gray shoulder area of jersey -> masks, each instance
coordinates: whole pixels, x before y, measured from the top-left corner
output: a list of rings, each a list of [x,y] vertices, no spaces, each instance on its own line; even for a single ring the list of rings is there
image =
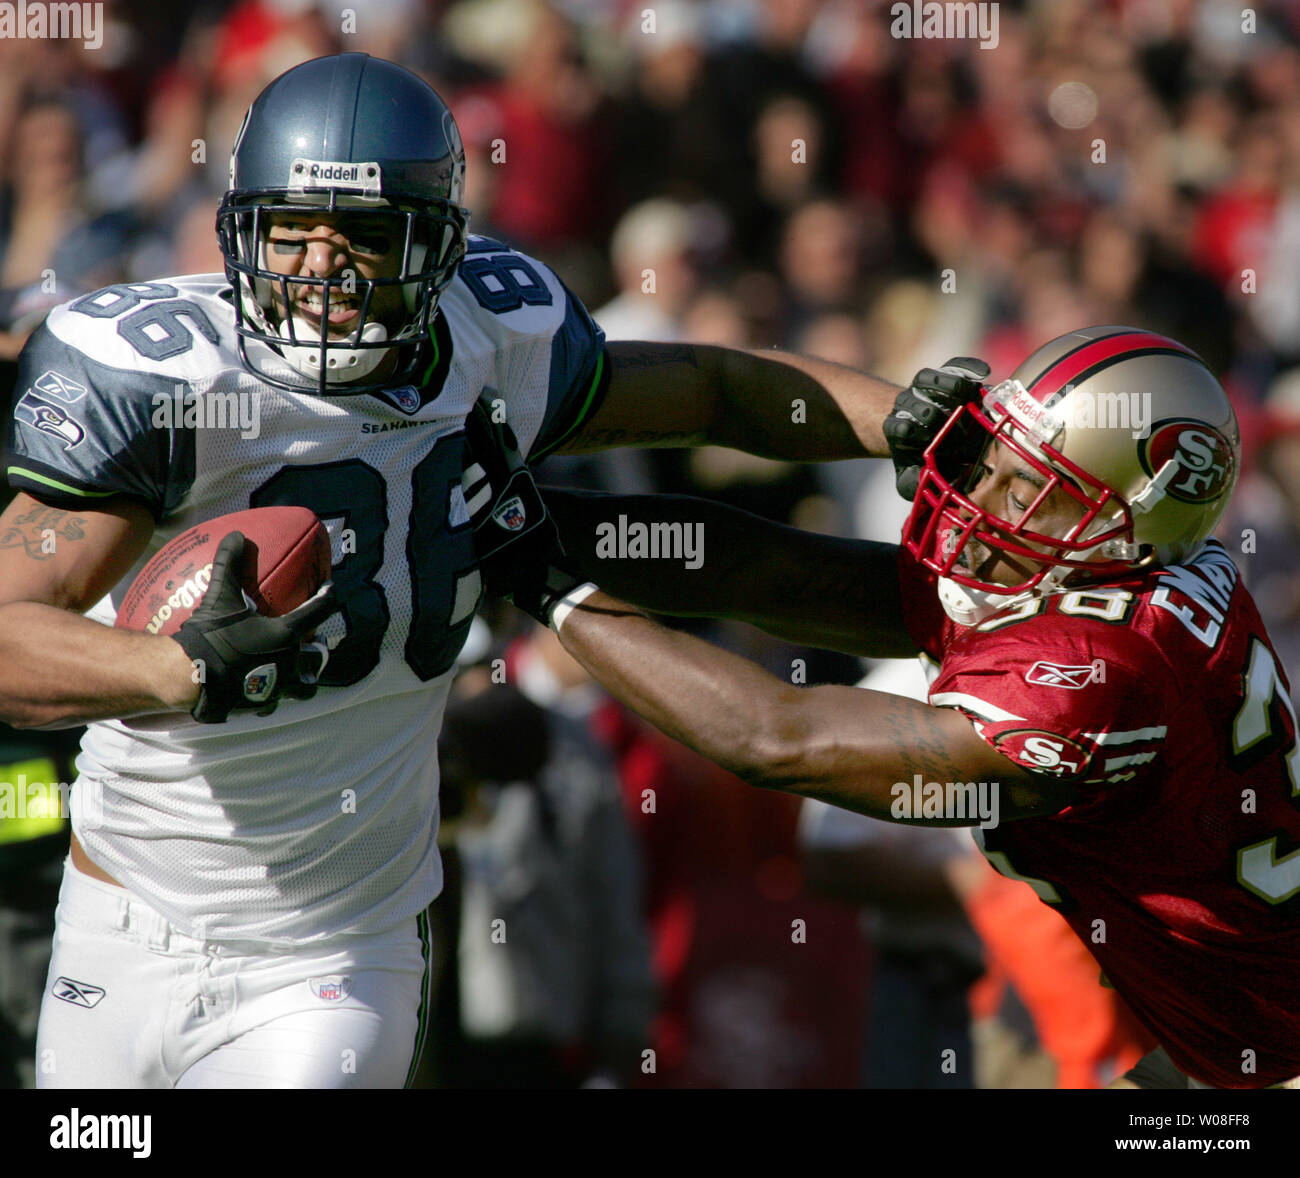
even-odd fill
[[[233,307],[224,294],[230,287],[222,273],[167,278],[149,282],[114,285],[82,296],[53,310],[45,323],[51,336],[104,370],[103,394],[117,393],[120,382],[111,376],[115,371],[131,376],[130,389],[159,386],[151,377],[163,378],[172,389],[178,384],[201,390],[227,368],[242,368],[237,351]]]
[[[160,515],[175,505],[194,476],[193,439],[174,410],[191,404],[228,370],[239,367],[230,305],[220,297],[226,278],[213,274],[111,286],[58,306],[29,340],[19,359],[10,450],[9,480],[26,478],[44,492],[95,497],[121,493],[143,498]]]
[[[469,381],[506,401],[506,413],[526,456],[538,445],[551,446],[590,401],[595,375],[599,374],[603,336],[585,308],[549,266],[493,239],[472,237],[466,255],[440,302],[454,341],[455,365]]]
[[[471,235],[468,252],[438,302],[456,332],[458,348],[495,349],[532,340],[549,342],[569,315],[570,294],[564,284],[549,266],[500,242]]]

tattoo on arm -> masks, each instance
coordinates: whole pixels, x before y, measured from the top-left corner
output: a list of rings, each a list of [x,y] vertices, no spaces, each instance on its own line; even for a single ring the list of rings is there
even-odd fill
[[[956,758],[936,715],[910,708],[901,702],[892,705],[888,713],[888,728],[897,741],[897,754],[907,776],[920,775],[922,781],[959,782],[975,779],[993,780],[1002,792],[1000,801],[1001,819],[1007,821],[1043,814],[1057,813],[1075,800],[1078,792],[1074,783],[1033,774],[1019,769],[1009,761],[1003,766],[1000,754],[993,761],[1000,769],[991,770],[988,762],[972,764],[963,757]],[[931,709],[935,713],[946,714],[947,710]]]
[[[13,524],[0,535],[0,549],[24,548],[27,556],[35,560],[45,560],[54,555],[60,542],[75,542],[85,538],[84,517],[74,516],[64,511],[41,506],[13,518]]]
[[[896,738],[898,755],[908,773],[921,775],[923,781],[962,781],[970,776],[969,769],[964,770],[955,764],[948,749],[942,732],[937,730],[930,716],[914,708],[895,705],[889,709],[893,723],[891,727]]]

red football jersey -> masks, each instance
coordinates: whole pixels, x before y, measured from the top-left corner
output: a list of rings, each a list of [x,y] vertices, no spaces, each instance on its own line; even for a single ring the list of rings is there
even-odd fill
[[[929,702],[963,710],[980,736],[1022,768],[1076,781],[1079,801],[1054,815],[1009,822],[982,832],[985,854],[1002,873],[1025,881],[1062,913],[1099,962],[1105,975],[1184,1072],[1215,1087],[1258,1087],[1300,1075],[1300,798],[1295,719],[1287,681],[1253,602],[1225,548],[1211,540],[1192,561],[1101,586],[1058,594],[1002,611],[975,627],[958,627],[941,611],[933,575],[900,550],[900,569],[907,625],[916,643],[941,664]]]

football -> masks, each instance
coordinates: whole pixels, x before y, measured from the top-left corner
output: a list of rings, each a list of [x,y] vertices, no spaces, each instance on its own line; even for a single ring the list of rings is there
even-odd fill
[[[304,603],[329,578],[332,558],[328,532],[311,510],[293,505],[252,509],[224,515],[188,529],[163,547],[132,582],[117,613],[116,627],[162,635],[172,634],[187,620],[202,601],[210,579],[213,559],[222,538],[235,531],[242,533],[248,542],[243,588],[261,614],[278,617]]]

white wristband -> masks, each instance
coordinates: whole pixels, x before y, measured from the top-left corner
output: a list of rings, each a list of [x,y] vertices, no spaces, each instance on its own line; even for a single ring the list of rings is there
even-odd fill
[[[550,627],[558,636],[565,620],[573,610],[583,601],[598,590],[598,586],[591,582],[587,582],[572,589],[561,598],[552,609],[549,622]]]

